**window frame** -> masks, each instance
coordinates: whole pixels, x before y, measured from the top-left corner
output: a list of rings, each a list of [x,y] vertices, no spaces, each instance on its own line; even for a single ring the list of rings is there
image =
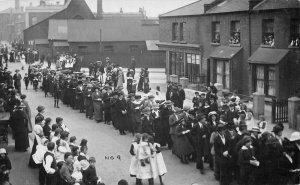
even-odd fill
[[[241,27],[240,20],[233,20],[235,21],[231,21],[230,24],[230,44],[240,44],[241,40],[240,37],[241,39]],[[237,34],[239,35],[236,35]]]
[[[255,64],[253,68],[253,75],[252,80],[253,78],[253,83],[254,87],[253,88],[253,92],[257,92],[258,91],[257,86],[257,81],[263,81],[264,85],[263,93],[268,97],[275,97],[277,92],[276,91],[276,67],[277,66],[273,65]],[[257,68],[259,67],[263,67],[264,75],[263,79],[258,79],[257,76]],[[270,73],[271,71],[274,72],[274,79],[270,79]],[[269,91],[271,90],[270,87],[273,87],[274,91],[274,94],[270,94]]]
[[[214,23],[213,21],[211,25],[212,31],[211,35],[212,34],[211,42],[215,44],[220,44],[221,39],[220,34],[221,30],[221,26],[220,21],[214,21]],[[216,36],[216,35],[220,35],[217,37],[219,37],[217,41]]]
[[[272,45],[272,44],[268,43],[269,41],[270,43],[273,38],[273,44],[275,39],[274,24],[274,19],[263,19],[262,22],[262,41],[263,45]],[[270,24],[272,27],[272,32],[269,32]],[[271,36],[272,38],[269,37]]]
[[[178,41],[178,30],[179,24],[177,22],[173,22],[172,25],[172,41]]]
[[[185,41],[184,37],[184,33],[185,25],[184,27],[185,23],[186,22],[181,22],[179,25],[179,41]]]
[[[230,90],[231,86],[231,81],[230,76],[231,72],[230,67],[230,61],[228,60],[215,59],[215,72],[214,77],[215,75],[215,80],[218,84],[219,82],[217,80],[218,76],[222,76],[222,83],[220,83],[224,86],[221,88]],[[222,68],[221,73],[218,73],[218,63],[222,63]],[[228,83],[227,85],[226,80],[228,77]],[[228,69],[228,75],[227,72],[227,67]]]
[[[296,44],[296,39],[298,39],[298,42],[300,42],[300,18],[293,18],[291,19],[290,30],[290,46],[295,47],[299,47],[300,47],[299,45],[300,43],[298,43],[298,46]]]

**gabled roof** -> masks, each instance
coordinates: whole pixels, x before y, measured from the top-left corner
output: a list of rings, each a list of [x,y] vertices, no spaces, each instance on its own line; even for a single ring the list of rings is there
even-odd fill
[[[182,16],[199,15],[204,14],[204,4],[209,4],[215,1],[216,0],[200,0],[195,2],[179,8],[163,14],[158,17],[167,17]]]
[[[215,6],[207,11],[206,13],[210,14],[221,13],[233,12],[248,11],[249,9],[249,0],[227,0]]]
[[[298,0],[264,0],[253,8],[255,10],[267,10],[282,9],[299,8],[300,8],[300,1]]]
[[[52,15],[44,19],[33,25],[32,25],[24,30],[24,31],[30,29],[32,27],[36,26],[40,23],[44,21],[52,19],[58,14],[62,12],[67,9],[70,5],[72,3],[76,1],[79,2],[83,2],[83,4],[89,11],[93,18],[95,18],[94,14],[92,12],[87,4],[85,0],[68,0],[67,2],[60,11],[56,12]]]

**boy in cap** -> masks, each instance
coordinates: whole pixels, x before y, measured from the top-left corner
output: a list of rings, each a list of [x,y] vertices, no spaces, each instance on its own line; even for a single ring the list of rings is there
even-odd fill
[[[96,185],[101,183],[101,178],[98,177],[97,174],[95,166],[96,162],[95,157],[90,157],[88,161],[89,161],[89,166],[85,169],[82,171],[83,178],[83,182],[86,184],[84,185]]]

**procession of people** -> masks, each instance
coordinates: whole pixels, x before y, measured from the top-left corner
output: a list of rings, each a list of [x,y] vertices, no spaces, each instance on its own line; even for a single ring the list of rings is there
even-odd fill
[[[50,68],[42,68],[42,65],[30,65],[24,79],[17,69],[14,75],[5,67],[0,70],[1,84],[0,98],[3,109],[11,114],[10,125],[15,141],[15,151],[26,151],[29,147],[28,133],[33,132],[35,137],[28,166],[39,169],[39,183],[45,185],[94,184],[103,183],[96,175],[94,166],[96,161],[93,157],[87,157],[87,140],[82,139],[81,144],[77,145],[75,136],[70,136],[71,132],[64,123],[61,117],[55,118],[55,123],[44,115],[45,106],[40,105],[37,109],[38,113],[35,118],[35,123],[31,126],[31,110],[21,86],[23,80],[27,89],[31,87],[39,93],[42,88],[46,98],[53,97],[55,108],[59,108],[63,104],[81,113],[98,124],[104,124],[113,126],[121,136],[131,134],[135,137],[130,146],[131,160],[129,170],[130,176],[136,178],[136,185],[141,185],[143,180],[147,180],[149,185],[153,185],[155,179],[159,178],[160,185],[164,184],[162,177],[168,172],[163,159],[162,150],[171,150],[178,158],[183,165],[195,162],[195,166],[202,176],[209,170],[213,170],[215,179],[222,185],[228,185],[234,182],[243,185],[251,184],[274,185],[299,184],[300,158],[300,132],[295,132],[288,138],[282,138],[284,127],[281,123],[274,125],[272,132],[267,131],[268,124],[262,114],[257,122],[254,118],[251,109],[238,97],[237,93],[219,92],[212,82],[204,92],[195,92],[195,96],[192,101],[194,106],[185,105],[186,96],[182,84],[167,82],[166,98],[162,99],[151,92],[148,68],[142,68],[137,81],[135,65],[127,70],[126,77],[122,67],[114,63],[107,57],[105,61],[98,61],[90,64],[88,75],[80,71],[79,67],[56,65],[56,69]],[[65,56],[57,57],[57,63],[66,61]],[[98,180],[87,181],[90,177]],[[127,89],[123,88],[127,81]],[[209,169],[203,164],[208,163]]]

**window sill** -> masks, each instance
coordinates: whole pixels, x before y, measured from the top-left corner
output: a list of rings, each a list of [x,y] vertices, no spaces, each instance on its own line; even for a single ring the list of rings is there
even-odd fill
[[[263,44],[259,45],[263,48],[275,48],[275,46],[267,45]]]
[[[220,46],[220,43],[211,43],[212,46]]]
[[[183,44],[187,44],[187,42],[185,41],[181,41],[178,43]]]
[[[173,40],[172,43],[179,43],[179,41],[177,40]]]
[[[240,47],[242,45],[240,44],[229,44],[230,47]]]

